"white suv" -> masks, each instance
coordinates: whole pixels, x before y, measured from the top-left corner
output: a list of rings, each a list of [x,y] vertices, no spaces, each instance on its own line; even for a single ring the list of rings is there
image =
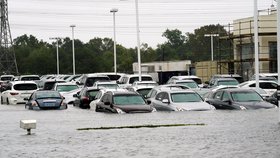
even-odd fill
[[[13,81],[15,82],[10,82],[8,86],[6,91],[2,92],[1,97],[1,104],[7,103],[5,104],[14,104],[25,103],[27,102],[23,99],[25,98],[29,98],[32,93],[37,90],[38,90],[38,88],[37,84],[33,81]]]
[[[121,88],[125,88],[132,85],[135,81],[139,81],[139,75],[137,74],[132,74],[130,75],[123,75],[117,82],[120,86]],[[141,74],[141,80],[144,81],[154,81],[151,75],[145,74]]]

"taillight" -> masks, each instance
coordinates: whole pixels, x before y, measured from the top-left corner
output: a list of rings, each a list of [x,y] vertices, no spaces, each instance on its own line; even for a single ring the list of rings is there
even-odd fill
[[[85,102],[89,102],[89,97],[82,97],[82,100]]]
[[[19,93],[14,92],[10,92],[11,95],[18,95]]]

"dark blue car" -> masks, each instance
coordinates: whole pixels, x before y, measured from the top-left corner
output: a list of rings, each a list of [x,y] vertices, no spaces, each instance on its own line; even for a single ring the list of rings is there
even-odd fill
[[[46,90],[39,90],[41,91],[36,91],[29,97],[31,98],[26,98],[24,99],[28,101],[27,102],[25,106],[25,108],[32,110],[49,109],[67,109],[67,103],[64,102],[64,98],[63,97],[58,91]]]

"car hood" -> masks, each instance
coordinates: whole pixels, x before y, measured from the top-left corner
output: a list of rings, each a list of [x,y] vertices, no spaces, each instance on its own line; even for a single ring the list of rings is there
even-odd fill
[[[173,103],[169,105],[173,107],[175,111],[199,111],[210,110],[214,110],[215,108],[215,107],[205,102],[187,102],[183,103]]]
[[[114,105],[115,108],[118,108],[127,113],[137,113],[152,112],[153,110],[153,108],[149,105]]]
[[[258,101],[260,102],[235,102],[234,105],[239,106],[243,106],[247,109],[263,109],[261,108],[266,109],[273,108],[277,107],[273,104],[263,101]]]

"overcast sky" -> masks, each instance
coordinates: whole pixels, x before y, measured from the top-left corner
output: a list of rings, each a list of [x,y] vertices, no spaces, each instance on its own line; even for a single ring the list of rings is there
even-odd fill
[[[113,16],[110,12],[110,8],[118,8],[119,11],[116,14],[116,33],[117,43],[121,44],[126,47],[134,47],[137,45],[136,38],[136,27],[135,4],[135,0],[45,0],[8,0],[9,19],[12,38],[15,38],[24,34],[33,35],[39,39],[50,42],[49,37],[72,37],[70,25],[75,23],[75,38],[79,39],[84,42],[87,42],[95,37],[106,37],[113,38]],[[196,29],[202,26],[212,24],[217,24],[226,25],[233,22],[233,20],[253,16],[253,0],[138,0],[139,10],[140,36],[141,43],[146,43],[150,46],[154,47],[158,44],[165,42],[167,40],[161,36],[166,29],[180,29],[183,33],[192,32]],[[270,7],[274,0],[258,0],[258,6],[259,10],[264,10]]]

